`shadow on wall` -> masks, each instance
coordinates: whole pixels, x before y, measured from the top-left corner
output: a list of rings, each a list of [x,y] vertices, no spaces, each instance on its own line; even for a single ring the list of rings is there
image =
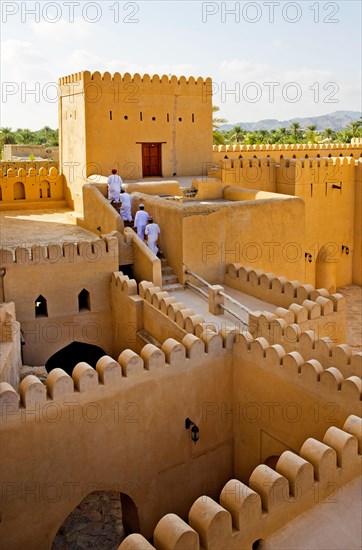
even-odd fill
[[[91,344],[75,341],[72,342],[72,343],[59,350],[48,359],[45,365],[45,367],[48,373],[56,368],[62,368],[71,377],[74,367],[81,362],[85,362],[95,369],[96,368],[96,364],[99,359],[107,354],[101,347]]]

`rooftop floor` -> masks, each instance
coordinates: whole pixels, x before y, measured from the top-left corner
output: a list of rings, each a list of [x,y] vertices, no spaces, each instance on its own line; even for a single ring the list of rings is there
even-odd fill
[[[67,208],[61,209],[5,211],[0,211],[0,230],[1,246],[11,250],[19,246],[23,246],[29,248],[35,244],[45,245],[51,243],[57,243],[87,241],[94,241],[99,237],[91,232],[84,229],[77,225],[75,212]]]
[[[362,546],[362,526],[361,522],[362,512],[362,478],[357,478],[350,482],[324,501],[288,523],[259,546],[260,550],[360,550]]]

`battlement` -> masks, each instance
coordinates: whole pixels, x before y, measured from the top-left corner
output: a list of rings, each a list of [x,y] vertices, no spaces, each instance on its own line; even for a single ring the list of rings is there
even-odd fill
[[[177,76],[161,75],[156,74],[152,75],[147,73],[143,75],[136,73],[132,75],[127,72],[123,74],[116,72],[113,74],[107,71],[101,74],[99,71],[92,72],[88,71],[84,71],[61,77],[58,81],[61,90],[61,94],[65,96],[81,93],[89,86],[96,85],[106,89],[108,84],[112,84],[113,88],[109,90],[114,93],[114,84],[125,85],[134,85],[138,87],[147,89],[150,85],[159,93],[174,93],[176,88],[180,94],[197,94],[202,93],[205,101],[211,102],[212,90],[212,79],[210,78]],[[207,93],[204,91],[207,86]]]
[[[342,430],[332,426],[326,432],[322,442],[312,438],[307,439],[300,450],[299,455],[287,450],[280,457],[274,470],[263,464],[257,466],[250,476],[248,486],[235,478],[227,482],[220,493],[219,503],[207,496],[201,496],[194,503],[189,511],[187,523],[175,514],[168,514],[159,521],[154,531],[154,547],[142,535],[134,534],[127,537],[120,546],[119,550],[146,550],[154,548],[164,548],[168,550],[180,550],[186,548],[200,550],[205,548],[237,550],[241,548],[251,550],[254,542],[263,540],[285,525],[285,517],[289,521],[318,503],[327,502],[331,486],[338,490],[352,479],[359,475],[362,461],[362,421],[359,417],[352,415],[346,419]]]
[[[332,143],[310,144],[262,144],[246,145],[242,144],[226,145],[213,145],[213,151],[218,152],[233,153],[238,152],[277,151],[275,152],[292,151],[314,151],[318,152],[323,151],[330,151],[342,149],[350,150],[359,149],[361,148],[361,142],[355,142],[351,143]]]
[[[0,168],[0,209],[14,209],[30,207],[43,207],[46,202],[49,208],[49,201],[57,201],[58,205],[66,206],[64,191],[64,178],[59,172],[57,167],[53,166],[43,166],[38,168],[32,167],[27,169],[20,167],[9,168],[5,171]]]
[[[34,245],[30,248],[18,247],[13,251],[5,248],[0,248],[0,262],[2,266],[8,268],[27,265],[32,266],[42,264],[66,263],[81,262],[97,262],[103,259],[110,258],[114,258],[118,256],[118,241],[115,237],[104,236],[94,241],[65,242],[61,244]]]

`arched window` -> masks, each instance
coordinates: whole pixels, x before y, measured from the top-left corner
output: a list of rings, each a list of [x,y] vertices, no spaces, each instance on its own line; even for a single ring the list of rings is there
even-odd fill
[[[35,301],[35,317],[47,317],[48,315],[47,306],[47,302],[45,298],[41,295],[39,295],[39,296]]]
[[[91,307],[90,306],[90,296],[89,292],[85,289],[83,289],[78,295],[78,307],[79,311],[90,311]]]
[[[40,198],[50,198],[50,183],[46,180],[44,180],[40,182],[39,188]]]
[[[14,200],[18,200],[25,199],[25,188],[23,183],[21,182],[16,182],[14,185],[14,190],[13,188],[14,196]]]

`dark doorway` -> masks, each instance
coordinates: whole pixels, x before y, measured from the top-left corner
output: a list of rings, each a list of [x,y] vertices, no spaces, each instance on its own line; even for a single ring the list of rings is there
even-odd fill
[[[161,143],[142,143],[142,173],[143,177],[158,176],[162,176],[161,161]]]
[[[83,342],[73,341],[72,343],[59,350],[48,359],[45,365],[45,367],[48,373],[55,368],[61,367],[71,377],[74,367],[80,362],[86,362],[95,369],[98,360],[106,354],[106,353],[101,347]]]

